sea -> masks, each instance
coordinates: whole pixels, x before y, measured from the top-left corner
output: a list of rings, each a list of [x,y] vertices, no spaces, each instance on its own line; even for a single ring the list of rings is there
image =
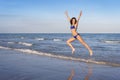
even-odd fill
[[[80,35],[86,43],[90,46],[93,51],[93,57],[89,56],[89,53],[87,49],[77,40],[73,41],[72,44],[75,48],[76,50],[74,54],[72,54],[71,49],[66,43],[67,40],[73,36],[69,33],[0,33],[0,49],[14,50],[15,51],[21,52],[25,54],[32,54],[49,57],[53,58],[57,58],[59,59],[75,61],[80,62],[90,63],[103,65],[116,66],[120,67],[120,33],[80,33]]]

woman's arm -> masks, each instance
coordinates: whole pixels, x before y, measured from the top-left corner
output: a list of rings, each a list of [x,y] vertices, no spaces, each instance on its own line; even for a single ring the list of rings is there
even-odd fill
[[[65,11],[65,15],[67,16],[68,21],[70,21],[70,18],[67,11]]]
[[[80,18],[82,15],[82,11],[80,11],[80,13],[78,17],[78,23],[80,19]]]
[[[79,21],[81,16],[82,16],[82,11],[80,11],[80,13],[78,17],[76,26],[78,26]]]

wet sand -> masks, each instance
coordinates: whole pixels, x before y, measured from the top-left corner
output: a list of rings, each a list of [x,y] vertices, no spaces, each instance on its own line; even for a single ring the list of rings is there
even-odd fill
[[[48,57],[32,54],[28,54],[11,50],[0,49],[0,80],[120,80],[120,75],[119,77],[120,71],[120,67],[116,67],[104,65],[100,65],[88,63],[73,61],[69,60],[65,60]]]

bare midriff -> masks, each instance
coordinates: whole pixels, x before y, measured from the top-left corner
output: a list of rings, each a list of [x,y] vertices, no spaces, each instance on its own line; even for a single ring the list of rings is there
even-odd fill
[[[73,36],[77,35],[78,33],[77,34],[76,29],[72,29],[71,32]]]

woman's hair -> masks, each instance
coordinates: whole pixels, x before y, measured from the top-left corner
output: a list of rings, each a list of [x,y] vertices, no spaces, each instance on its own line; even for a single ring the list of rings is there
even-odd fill
[[[70,19],[70,23],[72,26],[72,20],[75,19],[75,23],[76,25],[77,21],[75,17],[73,17]]]

